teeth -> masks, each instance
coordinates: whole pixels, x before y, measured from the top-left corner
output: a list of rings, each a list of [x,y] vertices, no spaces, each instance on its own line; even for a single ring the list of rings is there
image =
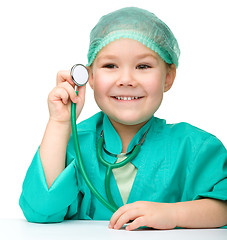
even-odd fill
[[[118,96],[114,97],[117,98],[119,100],[129,101],[132,100],[140,98],[138,97],[123,97]]]

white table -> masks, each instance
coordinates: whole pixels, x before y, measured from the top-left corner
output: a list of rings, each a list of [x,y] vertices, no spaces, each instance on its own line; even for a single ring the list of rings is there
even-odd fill
[[[118,230],[108,229],[109,221],[79,221],[73,220],[69,221],[65,221],[61,223],[51,224],[42,224],[30,223],[25,220],[21,219],[0,219],[0,239],[3,240],[13,239],[15,240],[19,239],[28,240],[37,240],[35,239],[44,240],[46,239],[51,240],[65,240],[69,239],[78,240],[85,240],[89,239],[100,240],[104,239],[107,240],[128,240],[147,240],[145,239],[154,240],[216,240],[227,240],[227,229],[201,229],[197,230],[191,229],[158,230],[145,229],[141,229],[129,232],[124,229]]]

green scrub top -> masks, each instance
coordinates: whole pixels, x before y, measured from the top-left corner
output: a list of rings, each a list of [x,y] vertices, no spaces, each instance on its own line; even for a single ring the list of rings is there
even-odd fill
[[[127,203],[131,203],[137,201],[147,201],[169,203],[188,201],[204,198],[212,198],[227,201],[227,151],[221,142],[214,136],[187,123],[167,124],[165,120],[152,117],[138,132],[134,137],[130,143],[127,151],[129,151],[138,143],[145,132],[149,129],[144,142],[138,155],[132,162],[138,170],[128,199]],[[112,212],[103,206],[91,192],[85,183],[79,171],[72,136],[68,144],[66,155],[66,168],[57,178],[49,189],[48,188],[38,149],[28,170],[24,181],[19,203],[27,220],[33,222],[60,222],[65,219],[108,220],[112,217]],[[97,190],[106,198],[105,188],[104,184],[106,168],[97,160],[96,153],[96,146],[102,130],[104,130],[105,147],[110,153],[120,154],[122,150],[122,143],[120,138],[108,118],[103,112],[100,112],[90,118],[78,124],[78,134],[81,152],[84,164],[89,177]],[[122,206],[123,202],[113,174],[112,175],[110,181],[111,190],[114,200],[118,206]],[[107,155],[103,150],[103,155],[106,160],[113,163],[117,160],[114,157]]]

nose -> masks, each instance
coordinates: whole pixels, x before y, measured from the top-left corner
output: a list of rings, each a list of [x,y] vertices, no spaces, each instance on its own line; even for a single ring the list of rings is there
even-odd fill
[[[119,74],[118,79],[116,84],[118,85],[116,86],[127,86],[134,87],[136,86],[136,82],[134,78],[131,70],[129,69],[131,68],[124,68],[126,69],[121,69],[119,72]]]

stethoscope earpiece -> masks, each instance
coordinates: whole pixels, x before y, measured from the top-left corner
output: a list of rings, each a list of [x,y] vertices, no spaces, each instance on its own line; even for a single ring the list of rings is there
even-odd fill
[[[71,69],[71,76],[73,81],[77,86],[81,86],[85,85],[88,81],[89,77],[89,73],[87,69],[84,65],[80,64],[75,64]]]

